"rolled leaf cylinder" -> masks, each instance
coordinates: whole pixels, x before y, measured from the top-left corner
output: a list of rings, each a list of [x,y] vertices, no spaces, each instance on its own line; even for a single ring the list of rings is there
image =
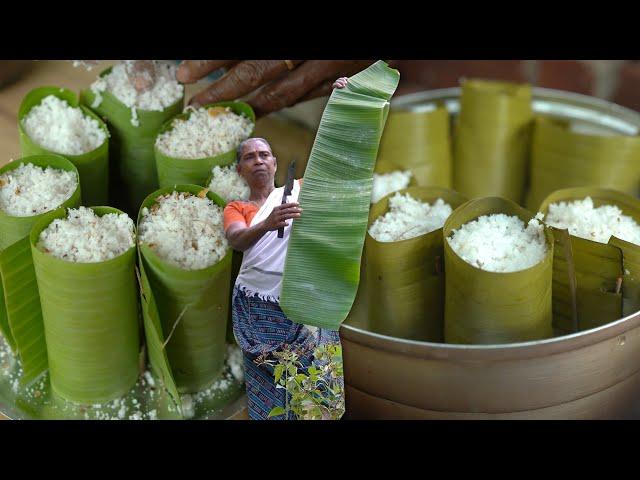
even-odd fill
[[[366,286],[368,290],[370,327],[373,331],[386,335],[418,341],[444,342],[444,295],[445,289],[442,228],[410,239],[391,242],[382,242],[375,240],[368,232],[365,239]],[[451,190],[434,187],[411,187],[398,192],[432,204],[439,198],[450,204],[454,210],[468,199]],[[372,206],[369,216],[369,226],[389,210],[389,199],[393,194],[387,196]]]
[[[30,91],[24,98],[20,106],[18,116],[18,128],[22,156],[49,154],[62,155],[75,165],[79,173],[82,190],[82,204],[87,205],[104,205],[108,203],[109,165],[109,139],[110,133],[102,119],[86,107],[80,104],[76,94],[68,90],[56,87],[42,87]],[[27,134],[23,126],[22,122],[32,108],[40,104],[43,99],[49,95],[53,95],[67,102],[70,106],[80,108],[84,115],[96,120],[106,135],[105,141],[97,148],[84,154],[78,155],[63,154],[50,151],[34,142]]]
[[[554,326],[562,333],[569,333],[601,326],[640,310],[640,246],[631,243],[612,236],[607,244],[597,242],[566,234],[570,243],[570,250],[560,247],[563,241],[562,232],[568,232],[551,226],[556,242],[554,255],[553,298]],[[595,207],[605,205],[614,205],[620,208],[624,214],[632,217],[636,222],[640,223],[640,200],[617,190],[589,187],[579,187],[557,190],[544,199],[539,209],[546,215],[552,203],[582,200],[588,196],[592,198]],[[573,312],[572,292],[571,285],[575,281],[575,298],[576,312]],[[618,283],[622,281],[620,290]]]
[[[229,306],[231,262],[232,252],[230,248],[222,259],[212,266],[196,270],[186,270],[173,265],[162,259],[147,244],[141,243],[139,247],[144,268],[157,305],[167,356],[178,391],[182,393],[199,391],[215,380],[220,374],[223,368],[226,349],[226,330]],[[141,207],[151,208],[158,197],[175,191],[192,193],[197,196],[204,188],[196,185],[178,185],[157,190],[146,198]],[[208,192],[206,197],[224,209],[225,204],[223,200],[212,192]],[[138,217],[138,226],[142,217],[141,211]]]
[[[138,374],[139,335],[138,324],[138,299],[135,272],[135,245],[114,259],[95,263],[72,263],[57,258],[41,250],[37,245],[40,234],[54,219],[67,217],[66,208],[61,208],[45,215],[33,228],[30,234],[31,248],[41,303],[48,357],[51,385],[53,392],[66,400],[83,404],[101,403],[123,396],[135,384]],[[109,207],[91,207],[98,216],[122,211]]]
[[[454,164],[453,189],[470,198],[489,196],[500,196],[508,198],[517,203],[521,203],[524,199],[533,114],[531,100],[531,89],[529,85],[504,82],[477,80],[468,80],[463,83],[460,104],[460,112],[457,122],[454,143]]]
[[[195,159],[174,157],[164,154],[154,144],[154,150],[159,183],[161,188],[179,184],[205,185],[206,180],[211,176],[211,171],[214,166],[225,166],[234,164],[236,157],[236,149],[215,156]],[[228,107],[236,114],[245,114],[255,125],[255,113],[247,103],[234,101],[236,102],[221,102],[205,105],[201,108]],[[192,111],[186,111],[168,121],[159,131],[158,135],[173,129],[174,121],[187,120],[190,116]]]
[[[450,189],[452,182],[452,155],[450,139],[450,118],[447,108],[441,105],[432,105],[431,108],[413,111],[390,111],[381,140],[375,169],[376,173],[387,173],[398,170],[411,170],[417,186],[436,186]]]
[[[99,105],[94,107],[95,95],[91,89],[86,89],[81,92],[80,101],[105,120],[111,133],[110,148],[111,153],[109,202],[124,210],[133,218],[137,213],[144,198],[158,188],[158,182],[154,152],[155,139],[160,129],[165,122],[181,112],[183,107],[183,97],[162,111],[150,111],[137,109],[138,126],[131,125],[131,110],[107,90],[101,93],[102,99]],[[104,76],[110,73],[110,67],[99,75]]]
[[[468,263],[455,253],[447,240],[453,230],[483,215],[497,214],[516,215],[526,224],[534,215],[509,200],[498,197],[488,197],[469,201],[456,209],[445,223],[443,230],[446,279],[445,284],[445,343],[468,344],[499,344],[542,339],[552,337],[552,296],[553,240],[550,232],[545,229],[545,237],[548,249],[544,258],[540,263],[521,271],[503,273],[484,271]]]
[[[577,187],[598,187],[615,189],[633,196],[640,194],[640,136],[584,134],[573,130],[571,124],[566,120],[541,117],[537,117],[533,129],[530,175],[530,186],[526,203],[528,208],[534,209],[549,195],[556,190]]]

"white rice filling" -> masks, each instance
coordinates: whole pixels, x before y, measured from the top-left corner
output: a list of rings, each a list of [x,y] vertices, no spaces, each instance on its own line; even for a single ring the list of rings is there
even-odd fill
[[[188,120],[173,120],[172,129],[159,135],[156,140],[156,145],[159,151],[165,155],[178,158],[195,159],[210,157],[235,150],[239,144],[250,136],[254,125],[251,119],[245,116],[234,113],[230,108],[217,107],[192,109]]]
[[[369,234],[376,240],[380,242],[393,242],[413,238],[436,230],[442,227],[452,212],[452,207],[442,199],[438,198],[433,205],[413,198],[408,193],[404,195],[397,193],[389,199],[389,211],[375,220],[369,230]]]
[[[97,149],[105,142],[107,135],[97,120],[84,114],[80,108],[70,106],[68,102],[53,95],[50,95],[42,99],[41,103],[33,107],[22,121],[22,125],[29,138],[41,147],[53,152],[68,155],[81,155]]]
[[[0,175],[0,209],[7,214],[16,217],[25,217],[39,215],[58,207],[73,195],[78,185],[78,180],[75,172],[48,167],[44,168],[28,163],[21,163],[19,167],[15,169]]]
[[[173,193],[158,197],[157,202],[151,209],[144,207],[139,227],[139,244],[146,244],[164,260],[175,266],[188,270],[202,269],[215,264],[224,257],[228,249],[228,243],[223,230],[223,209],[206,197],[202,198],[183,192],[171,192]]]
[[[77,209],[69,209],[67,218],[54,220],[40,235],[38,247],[56,257],[70,262],[81,263],[93,263],[106,261],[118,257],[135,245],[134,238],[134,224],[127,214],[118,214],[112,213],[101,216],[96,215],[92,209],[82,206]]]
[[[615,205],[603,205],[595,208],[591,197],[587,197],[582,200],[577,200],[569,202],[561,202],[550,204],[545,220],[548,225],[564,229],[568,229],[570,234],[578,237],[606,244],[612,235],[616,237],[640,246],[640,225],[631,217],[623,214],[621,209]]]
[[[215,166],[212,170],[212,179],[209,185],[209,189],[224,199],[226,203],[233,201],[241,200],[246,202],[250,196],[250,188],[246,181],[242,176],[238,174],[235,165],[223,167]]]
[[[384,174],[373,174],[373,183],[371,199],[372,204],[376,203],[388,194],[401,190],[408,187],[412,176],[412,172],[407,170],[408,171],[395,171]]]
[[[156,111],[161,111],[177,102],[183,96],[184,88],[175,78],[176,66],[160,62],[154,62],[156,79],[152,88],[143,92],[138,92],[132,84],[126,71],[126,66],[124,62],[114,66],[109,74],[98,78],[90,87],[96,97],[91,108],[97,108],[102,102],[102,93],[108,91],[127,107],[131,109],[131,122],[133,126],[139,126],[137,110]]]
[[[452,231],[452,235],[446,239],[450,246],[463,260],[472,265],[483,270],[493,272],[514,272],[529,268],[541,262],[547,253],[547,247],[544,234],[544,226],[540,221],[543,215],[539,213],[530,220],[525,228],[524,222],[516,216],[509,216],[505,214],[499,214],[485,215],[463,225],[458,229]]]

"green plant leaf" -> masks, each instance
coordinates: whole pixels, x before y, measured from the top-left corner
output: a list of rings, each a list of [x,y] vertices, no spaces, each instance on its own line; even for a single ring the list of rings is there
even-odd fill
[[[274,407],[269,413],[268,417],[270,418],[276,416],[284,415],[286,412],[284,408],[279,406],[278,407]]]
[[[378,60],[374,65],[351,77],[346,88],[334,90],[324,111],[305,174],[305,180],[298,200],[305,213],[294,222],[285,263],[280,305],[289,318],[298,323],[337,330],[348,314],[354,301],[359,281],[360,265],[371,195],[373,172],[379,144],[389,108],[389,101],[398,85],[399,73]]]
[[[274,368],[274,375],[275,383],[279,383],[283,373],[284,373],[284,365],[276,365]]]

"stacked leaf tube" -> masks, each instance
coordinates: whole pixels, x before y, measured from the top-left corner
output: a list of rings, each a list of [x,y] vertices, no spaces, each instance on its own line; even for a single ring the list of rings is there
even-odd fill
[[[138,216],[140,261],[143,279],[143,307],[148,342],[155,350],[152,364],[168,383],[173,380],[178,392],[195,392],[205,387],[218,377],[223,367],[225,352],[225,341],[229,304],[231,256],[222,228],[222,210],[225,204],[218,196],[195,185],[178,185],[158,190],[147,197]],[[158,340],[163,343],[158,349]]]
[[[369,216],[370,225],[365,242],[366,283],[371,328],[378,333],[409,339],[436,342],[443,342],[444,306],[444,277],[442,225],[453,209],[464,203],[466,199],[453,191],[435,187],[411,187],[388,196],[372,206]]]
[[[42,87],[30,91],[24,98],[20,106],[18,116],[18,128],[22,155],[56,154],[64,156],[74,164],[78,170],[82,187],[83,203],[87,205],[104,205],[108,203],[109,161],[109,132],[103,121],[94,113],[79,103],[77,96],[71,91],[55,87]]]
[[[2,280],[0,284],[0,330],[12,350],[20,356],[24,373],[22,382],[30,382],[47,368],[47,358],[37,286],[31,258],[31,249],[29,238],[32,227],[50,211],[60,207],[78,207],[81,200],[81,189],[77,169],[68,159],[55,155],[34,155],[11,162],[0,168],[0,272]]]
[[[531,86],[524,84],[477,80],[468,80],[463,83],[460,105],[460,113],[456,126],[454,145],[454,169],[453,186],[455,190],[470,198],[489,196],[503,196],[517,203],[523,202],[528,164],[530,137],[533,115],[531,100]]]
[[[123,63],[103,71],[92,87],[81,92],[81,102],[90,108],[106,121],[111,133],[110,202],[133,216],[138,212],[140,205],[147,195],[158,188],[158,182],[154,152],[154,144],[159,130],[167,121],[181,112],[183,108],[184,88],[174,80],[174,69],[167,65],[159,67],[158,78],[152,91],[139,97],[126,79]]]
[[[446,279],[445,310],[445,341],[449,343],[472,344],[495,344],[542,339],[552,336],[552,296],[553,240],[550,232],[525,210],[507,199],[496,197],[488,197],[469,201],[455,210],[445,223],[443,230]]]
[[[640,201],[636,198],[615,190],[589,187],[556,190],[545,199],[540,208],[553,232],[556,241],[553,282],[553,306],[555,327],[563,334],[600,326],[640,310],[640,205]]]
[[[632,195],[640,194],[640,136],[610,135],[601,135],[582,133],[574,129],[567,120],[539,117],[535,122],[533,133],[530,176],[530,188],[527,198],[527,208],[536,208],[546,196],[559,189],[574,187],[586,187],[597,186],[611,188]]]

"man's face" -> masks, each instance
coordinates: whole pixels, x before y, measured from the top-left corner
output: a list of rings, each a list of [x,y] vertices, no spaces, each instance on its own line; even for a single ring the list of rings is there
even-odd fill
[[[247,180],[250,186],[256,183],[273,183],[277,166],[276,157],[274,157],[268,144],[260,140],[253,140],[246,143],[243,147],[237,167],[238,173]]]

